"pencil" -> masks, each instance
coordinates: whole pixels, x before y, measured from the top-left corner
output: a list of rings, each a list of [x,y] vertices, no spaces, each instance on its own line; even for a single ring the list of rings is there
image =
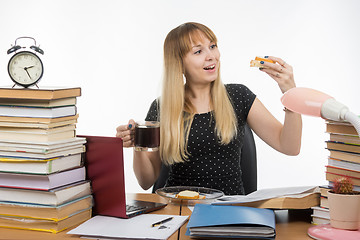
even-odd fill
[[[152,224],[151,226],[154,227],[162,224],[172,220],[173,218],[174,217],[170,217],[165,219]]]

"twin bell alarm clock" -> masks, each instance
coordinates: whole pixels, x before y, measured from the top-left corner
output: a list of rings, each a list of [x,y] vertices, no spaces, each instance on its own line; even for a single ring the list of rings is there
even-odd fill
[[[38,54],[44,55],[44,51],[38,46],[36,46],[36,42],[34,38],[30,37],[20,37],[15,40],[15,44],[7,52],[7,54],[13,54],[9,61],[8,66],[8,72],[11,80],[15,83],[13,87],[17,85],[27,88],[38,83],[42,77],[44,72],[43,64]],[[18,45],[17,42],[21,39],[28,39],[33,40],[34,44],[29,47],[29,48]]]

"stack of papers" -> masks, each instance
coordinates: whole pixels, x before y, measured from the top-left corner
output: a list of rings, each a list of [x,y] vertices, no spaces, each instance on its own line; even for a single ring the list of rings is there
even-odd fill
[[[247,195],[242,195],[226,196],[219,199],[211,204],[218,205],[237,205],[244,206],[261,208],[282,209],[305,209],[310,208],[315,206],[319,206],[320,200],[320,192],[319,187],[315,186],[300,186],[298,187],[291,187],[279,188],[263,189],[256,191]]]
[[[167,239],[181,227],[187,220],[188,216],[167,215],[151,214],[144,214],[128,219],[124,219],[113,217],[102,216],[98,215],[94,217],[70,231],[66,234],[73,234],[80,235],[86,238],[109,239],[107,238],[116,239],[150,239],[163,240]],[[173,216],[172,220],[160,225],[152,228],[152,224],[168,218]]]
[[[192,236],[196,236],[227,237],[243,237],[243,236],[247,237],[266,238],[270,237],[270,238],[274,237],[274,229],[273,229],[269,227],[261,227],[257,226],[257,227],[235,226],[226,226],[228,227],[220,226],[213,226],[211,227],[200,227],[192,228],[190,229],[191,235]]]

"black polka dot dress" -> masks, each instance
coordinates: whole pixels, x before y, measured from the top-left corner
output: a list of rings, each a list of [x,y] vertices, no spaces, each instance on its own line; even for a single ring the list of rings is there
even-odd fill
[[[195,114],[191,127],[188,140],[188,146],[189,158],[182,163],[178,163],[171,165],[169,177],[165,186],[198,186],[211,188],[221,190],[227,195],[231,195],[244,194],[243,183],[242,185],[240,164],[241,156],[241,148],[243,144],[244,131],[244,127],[248,113],[256,96],[246,86],[239,84],[228,84],[226,87],[234,108],[237,117],[238,125],[238,130],[237,137],[232,140],[229,144],[225,145],[220,144],[215,132],[215,120],[213,112]],[[157,101],[153,101],[145,120],[149,121],[158,119],[158,112]]]

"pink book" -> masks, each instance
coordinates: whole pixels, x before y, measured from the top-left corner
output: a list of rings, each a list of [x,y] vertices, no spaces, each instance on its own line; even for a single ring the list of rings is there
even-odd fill
[[[313,238],[319,240],[359,240],[360,238],[360,229],[356,231],[339,229],[331,227],[330,224],[326,224],[322,225],[319,225],[311,227],[308,230],[308,235]]]

